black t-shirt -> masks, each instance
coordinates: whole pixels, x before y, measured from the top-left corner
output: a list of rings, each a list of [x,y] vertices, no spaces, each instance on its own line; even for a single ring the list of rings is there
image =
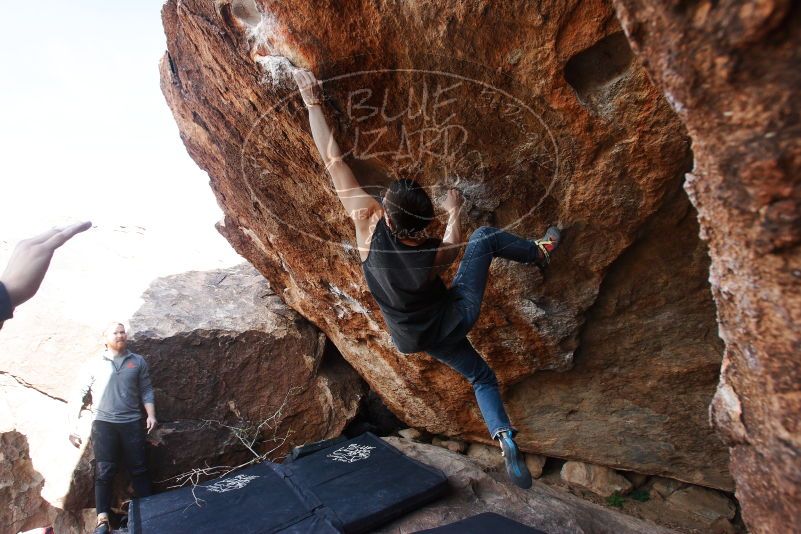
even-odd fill
[[[422,351],[446,337],[460,324],[462,316],[439,275],[429,280],[440,239],[430,238],[418,246],[405,245],[390,232],[382,217],[377,224],[371,240],[368,257],[362,264],[368,286],[381,310],[394,343],[401,353],[410,353]]]

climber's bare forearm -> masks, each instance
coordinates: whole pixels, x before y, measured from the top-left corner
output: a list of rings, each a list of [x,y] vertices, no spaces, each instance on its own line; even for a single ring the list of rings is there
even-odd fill
[[[310,126],[313,138],[316,146],[326,167],[334,160],[341,158],[341,152],[328,124],[320,105],[314,105],[308,108]]]
[[[460,219],[461,211],[461,205],[460,207],[451,209],[449,212],[449,218],[443,239],[443,243],[454,245],[458,244],[462,242],[462,235]]]
[[[461,206],[449,209],[449,218],[441,245],[435,257],[434,267],[438,272],[442,272],[446,270],[448,266],[454,262],[458,256],[460,247],[458,246],[462,241],[462,235],[460,219]]]
[[[320,105],[309,106],[309,120],[313,139],[323,162],[332,179],[337,194],[348,214],[354,220],[363,219],[371,213],[380,208],[380,204],[362,189],[350,167],[343,161],[341,151],[333,135]]]

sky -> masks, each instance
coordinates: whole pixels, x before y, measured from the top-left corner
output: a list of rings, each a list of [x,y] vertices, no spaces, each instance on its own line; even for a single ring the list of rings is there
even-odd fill
[[[0,35],[0,182],[3,205],[0,209],[0,240],[12,241],[70,221],[90,219],[99,226],[143,226],[160,235],[214,232],[213,224],[223,216],[208,185],[208,178],[187,155],[176,125],[160,91],[158,64],[167,47],[159,13],[164,0],[82,0],[71,2],[46,0],[34,2],[17,2],[4,4],[4,27]]]

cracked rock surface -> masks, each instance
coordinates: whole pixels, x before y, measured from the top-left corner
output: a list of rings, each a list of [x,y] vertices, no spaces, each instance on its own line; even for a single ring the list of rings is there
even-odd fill
[[[41,497],[41,490],[44,480],[42,476],[34,469],[30,458],[28,444],[25,436],[18,432],[12,430],[0,432],[0,491],[0,500],[4,504],[0,509],[0,531],[12,533],[20,532],[45,523],[48,505]]]

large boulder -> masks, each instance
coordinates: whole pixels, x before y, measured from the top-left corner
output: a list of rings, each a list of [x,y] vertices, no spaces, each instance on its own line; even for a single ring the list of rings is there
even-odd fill
[[[150,474],[157,490],[204,480],[259,457],[272,460],[279,459],[294,445],[338,436],[356,413],[365,390],[363,382],[326,340],[325,335],[280,301],[262,276],[248,264],[207,272],[192,272],[156,279],[143,295],[144,303],[130,321],[130,349],[143,355],[149,364],[160,428],[150,439]],[[88,447],[75,473],[68,509],[91,507],[91,451]]]
[[[250,265],[244,264],[230,269],[187,273],[156,280],[144,295],[145,303],[131,319],[132,349],[146,356],[150,366],[158,407],[165,453],[160,459],[158,478],[165,478],[206,462],[212,465],[252,458],[251,448],[271,459],[281,458],[294,445],[338,436],[358,411],[360,400],[366,392],[363,382],[320,331],[289,308],[276,296],[265,279]],[[212,439],[221,433],[227,434],[227,439]]]
[[[699,227],[688,199],[678,186],[656,216],[643,227],[643,236],[623,253],[606,274],[598,299],[588,314],[573,368],[569,373],[541,372],[509,388],[513,420],[531,431],[520,435],[521,444],[549,455],[577,459],[591,463],[680,479],[687,482],[733,491],[724,446],[709,426],[707,407],[712,398],[719,371],[721,343],[717,337],[713,303],[705,277],[710,263],[704,245],[694,236]]]
[[[21,422],[16,416],[20,413],[20,406],[15,403],[23,399],[28,408],[41,415],[53,411],[59,412],[58,403],[42,403],[41,395],[33,392],[18,391],[13,379],[0,375],[0,389],[5,392],[0,402],[0,414],[4,428],[0,430],[0,501],[3,505],[0,509],[0,532],[13,534],[52,525],[58,534],[81,534],[93,530],[96,522],[96,513],[94,509],[69,511],[63,509],[63,501],[57,497],[58,490],[65,491],[69,480],[68,470],[79,460],[76,450],[65,450],[56,443],[52,443],[47,456],[37,447],[37,460],[32,458],[27,436],[14,428]],[[33,432],[32,437],[38,441],[42,436]],[[45,473],[53,476],[51,481],[45,481]],[[47,483],[48,491],[43,491]]]
[[[610,6],[601,0],[518,5],[447,2],[378,6],[366,0],[339,9],[314,7],[299,1],[238,0],[170,2],[162,10],[169,50],[161,62],[162,88],[190,155],[210,175],[211,185],[226,216],[219,229],[242,255],[254,264],[287,303],[327,333],[343,355],[407,424],[471,441],[489,441],[468,384],[426,355],[401,356],[395,351],[362,275],[351,223],[340,206],[311,139],[306,114],[291,80],[291,64],[312,69],[324,82],[327,116],[363,187],[376,194],[396,176],[415,176],[437,196],[436,185],[456,185],[466,196],[466,232],[488,223],[532,237],[555,221],[567,228],[564,243],[544,277],[534,267],[495,261],[480,318],[471,339],[499,376],[523,449],[731,489],[727,452],[707,428],[706,407],[714,391],[721,354],[706,274],[708,260],[681,183],[693,160],[682,124],[633,55]]]
[[[614,0],[621,22],[639,58],[687,126],[693,143],[694,166],[685,186],[698,212],[702,235],[708,243],[711,259],[710,281],[717,306],[721,337],[727,343],[720,381],[711,410],[712,421],[731,448],[731,467],[746,523],[753,533],[801,532],[801,333],[801,133],[798,126],[801,113],[801,3],[784,0],[759,2],[709,1]]]
[[[71,445],[67,438],[71,429],[67,420],[67,401],[75,399],[77,374],[83,363],[97,353],[102,345],[101,332],[109,320],[126,320],[142,305],[141,294],[156,277],[194,269],[212,269],[241,263],[242,259],[216,233],[190,232],[179,242],[159,228],[99,225],[73,239],[53,257],[46,277],[36,296],[15,311],[15,317],[4,324],[0,337],[0,428],[18,432],[25,437],[33,467],[44,479],[41,495],[56,511],[63,510],[65,496],[74,494],[74,480],[91,480],[91,465],[81,460],[82,452]],[[5,265],[12,252],[14,243],[0,240],[0,265]],[[81,483],[82,502],[91,503],[91,482]],[[69,518],[59,515],[56,519],[62,524]]]
[[[72,446],[67,439],[70,431],[67,421],[65,403],[61,400],[50,397],[15,375],[0,373],[0,419],[5,436],[0,446],[0,456],[12,463],[3,465],[17,489],[26,488],[24,492],[26,505],[18,507],[10,500],[9,512],[17,514],[15,522],[25,523],[30,528],[45,526],[52,523],[53,515],[65,506],[64,497],[69,493],[74,471],[82,469],[81,452]],[[42,503],[40,507],[30,504],[36,502]],[[91,477],[91,468],[87,476]]]

